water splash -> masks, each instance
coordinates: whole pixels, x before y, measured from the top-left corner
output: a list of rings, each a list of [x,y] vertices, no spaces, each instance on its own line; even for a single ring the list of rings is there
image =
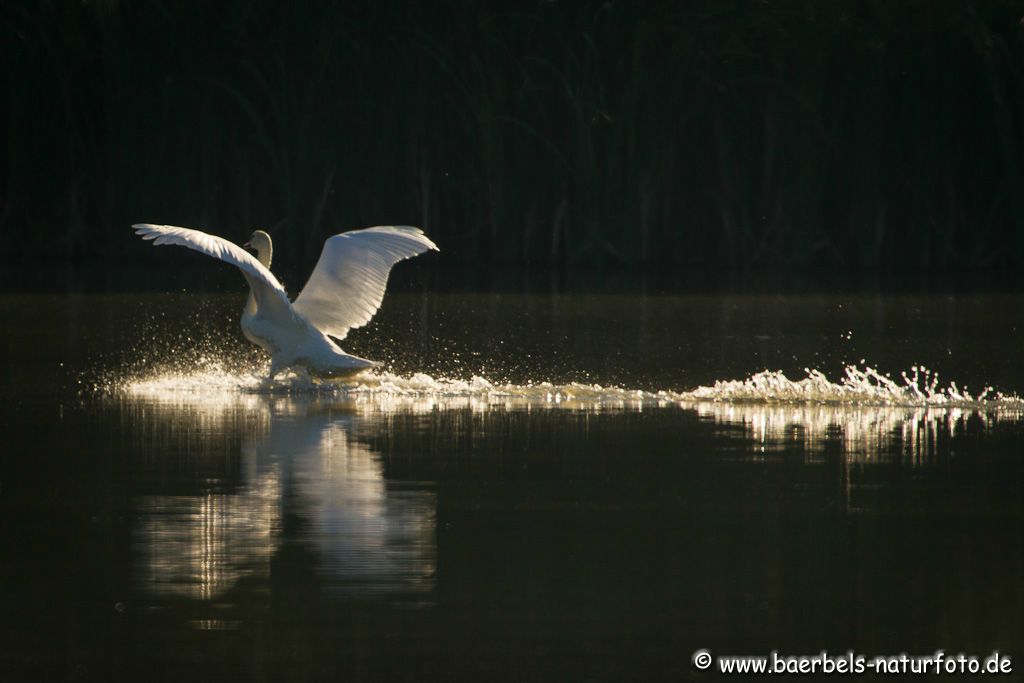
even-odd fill
[[[436,377],[423,373],[404,375],[386,371],[369,371],[345,381],[319,381],[300,374],[288,374],[269,381],[262,366],[239,370],[237,366],[213,359],[200,359],[188,369],[153,371],[108,378],[94,385],[100,392],[171,401],[188,398],[187,402],[220,401],[228,397],[297,395],[318,396],[362,402],[417,404],[430,410],[442,404],[480,407],[523,404],[552,406],[606,408],[677,404],[720,403],[795,404],[846,406],[880,406],[918,408],[955,408],[1024,411],[1024,399],[985,387],[976,394],[952,381],[942,385],[938,374],[918,365],[900,374],[899,381],[866,364],[845,366],[842,376],[834,382],[818,369],[805,369],[806,376],[793,380],[780,371],[765,370],[742,380],[725,380],[688,390],[648,390],[575,382],[556,384],[542,381],[519,384],[496,382],[477,375],[467,379]]]
[[[865,364],[845,367],[842,376],[833,382],[818,370],[807,370],[804,376],[793,380],[780,371],[762,371],[742,380],[727,380],[685,391],[635,389],[589,383],[504,383],[477,376],[466,379],[372,371],[343,382],[319,382],[300,375],[286,375],[275,381],[265,379],[265,365],[239,372],[213,360],[202,367],[114,378],[100,387],[128,410],[140,413],[144,420],[164,414],[171,425],[204,425],[211,434],[244,420],[252,432],[266,432],[274,419],[294,415],[329,414],[350,416],[375,429],[384,429],[393,415],[428,417],[441,411],[468,410],[473,420],[501,419],[499,413],[514,410],[571,410],[595,413],[671,408],[691,411],[734,444],[739,457],[788,457],[794,450],[814,461],[830,451],[843,453],[848,464],[897,457],[916,465],[931,462],[937,443],[979,430],[994,429],[1000,423],[1024,421],[1024,399],[986,389],[974,394],[952,382],[942,386],[937,375],[918,365],[895,379]]]
[[[692,400],[812,403],[900,406],[911,407],[971,407],[1004,405],[1008,407],[1024,407],[1024,400],[1017,396],[994,391],[991,387],[984,387],[978,394],[972,394],[967,387],[960,388],[955,381],[942,386],[939,375],[922,366],[913,366],[909,372],[902,372],[900,382],[872,367],[863,365],[846,365],[843,377],[837,382],[831,381],[818,369],[805,369],[806,377],[792,381],[780,371],[763,371],[743,380],[720,381],[709,387],[700,387],[684,394]]]

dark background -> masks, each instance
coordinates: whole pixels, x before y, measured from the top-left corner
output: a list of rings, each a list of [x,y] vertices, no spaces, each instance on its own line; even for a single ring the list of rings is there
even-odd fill
[[[1024,1],[938,0],[610,2],[477,2],[89,1],[0,2],[3,170],[0,179],[0,259],[6,284],[75,283],[74,273],[129,273],[137,285],[170,267],[179,279],[209,264],[145,248],[128,231],[134,221],[196,226],[241,242],[255,226],[269,229],[276,242],[275,269],[292,285],[306,276],[329,233],[377,224],[419,224],[442,246],[442,259],[425,266],[480,279],[503,270],[662,274],[751,271],[851,273],[883,278],[922,272],[934,279],[1020,273],[1024,254]]]

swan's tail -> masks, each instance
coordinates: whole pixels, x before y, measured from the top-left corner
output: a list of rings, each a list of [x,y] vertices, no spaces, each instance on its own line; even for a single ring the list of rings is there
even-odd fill
[[[348,377],[368,369],[379,366],[378,362],[339,352],[330,363],[321,364],[315,368],[310,368],[311,374],[318,377],[334,379]]]

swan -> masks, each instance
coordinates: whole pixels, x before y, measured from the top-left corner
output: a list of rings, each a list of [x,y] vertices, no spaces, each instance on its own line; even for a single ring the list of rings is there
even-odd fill
[[[245,337],[271,355],[269,380],[287,368],[300,367],[313,376],[325,378],[346,377],[378,364],[373,361],[347,354],[334,342],[344,340],[350,330],[367,324],[380,307],[391,268],[400,261],[438,248],[419,228],[405,226],[381,226],[341,233],[327,239],[315,268],[306,284],[294,301],[290,301],[283,286],[269,270],[273,253],[272,240],[266,232],[257,229],[245,244],[240,246],[218,236],[193,229],[166,225],[134,224],[135,233],[157,245],[173,244],[190,248],[238,267],[250,286],[250,293],[241,318],[241,326]],[[255,258],[246,248],[256,251]]]

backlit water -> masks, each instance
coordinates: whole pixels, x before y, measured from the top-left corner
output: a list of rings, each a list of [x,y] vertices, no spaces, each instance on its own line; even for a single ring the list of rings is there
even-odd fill
[[[339,388],[291,378],[270,385],[259,378],[264,361],[237,331],[243,294],[1,296],[2,504],[0,680],[704,680],[689,658],[700,647],[718,654],[915,653],[1024,654],[1024,404],[1011,396],[1024,393],[1024,296],[633,296],[390,294],[377,321],[346,339],[345,350],[384,361],[383,369]]]

